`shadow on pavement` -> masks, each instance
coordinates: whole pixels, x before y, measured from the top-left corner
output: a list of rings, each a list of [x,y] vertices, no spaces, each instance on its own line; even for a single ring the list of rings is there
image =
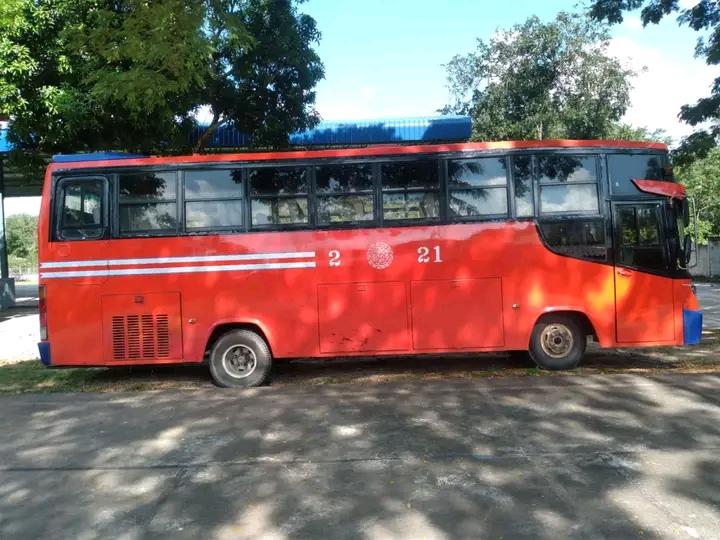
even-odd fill
[[[102,394],[1,397],[0,535],[4,538],[79,537],[284,538],[625,538],[716,537],[718,531],[720,412],[716,398],[720,376],[535,378],[382,385],[341,385],[184,393]]]

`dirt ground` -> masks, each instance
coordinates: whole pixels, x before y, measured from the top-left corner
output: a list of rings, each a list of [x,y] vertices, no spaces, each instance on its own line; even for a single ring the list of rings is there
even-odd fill
[[[704,333],[703,343],[695,347],[602,350],[591,344],[581,367],[569,372],[548,372],[536,368],[529,359],[518,359],[496,354],[474,354],[413,357],[393,357],[326,360],[297,360],[276,362],[271,382],[272,386],[291,385],[321,385],[341,383],[370,384],[399,381],[453,379],[494,378],[521,376],[550,376],[571,377],[592,374],[632,373],[637,374],[681,373],[720,373],[720,330],[709,330]],[[106,392],[125,391],[211,388],[212,384],[207,368],[203,366],[87,368],[69,369],[46,369],[37,360],[0,363],[0,393],[102,391]]]

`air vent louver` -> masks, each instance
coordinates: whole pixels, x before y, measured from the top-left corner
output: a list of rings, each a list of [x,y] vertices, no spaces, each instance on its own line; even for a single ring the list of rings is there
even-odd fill
[[[114,360],[137,360],[142,359],[165,358],[169,357],[170,349],[169,326],[169,318],[167,314],[144,314],[140,315],[112,316],[111,322],[112,326],[112,354]]]

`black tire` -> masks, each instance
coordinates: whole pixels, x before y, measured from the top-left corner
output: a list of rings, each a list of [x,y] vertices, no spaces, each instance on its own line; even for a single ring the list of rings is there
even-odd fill
[[[566,315],[549,315],[538,321],[533,330],[530,342],[530,356],[539,368],[547,370],[568,370],[577,367],[585,352],[587,344],[587,338],[576,318]]]
[[[272,356],[265,340],[257,333],[247,330],[232,330],[221,336],[214,345],[210,354],[209,363],[210,372],[215,383],[220,387],[231,388],[235,387],[246,388],[260,386],[269,380],[272,366]]]

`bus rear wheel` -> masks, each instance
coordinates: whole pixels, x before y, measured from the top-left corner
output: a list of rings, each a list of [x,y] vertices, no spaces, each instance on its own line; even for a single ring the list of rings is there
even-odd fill
[[[209,367],[213,380],[218,386],[227,388],[236,387],[245,388],[259,386],[265,383],[269,378],[272,365],[272,357],[268,346],[264,339],[256,333],[248,330],[232,330],[219,337],[212,349],[209,361]]]
[[[581,326],[575,318],[565,315],[550,315],[541,319],[535,326],[532,333],[530,343],[530,356],[539,368],[549,370],[566,370],[575,368],[579,363],[585,352],[587,341]]]

